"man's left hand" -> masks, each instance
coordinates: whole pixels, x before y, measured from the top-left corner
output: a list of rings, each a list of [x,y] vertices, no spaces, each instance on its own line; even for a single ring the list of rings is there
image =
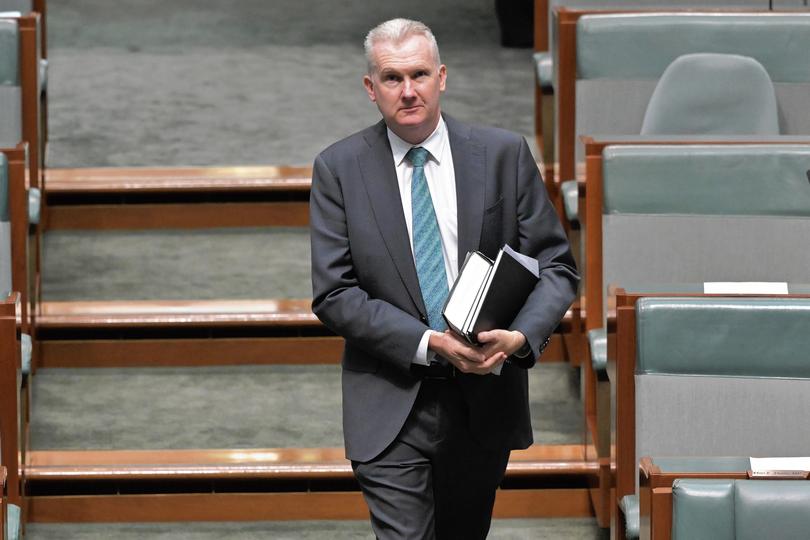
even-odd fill
[[[502,355],[504,360],[520,349],[526,342],[526,338],[521,332],[498,329],[489,331],[480,332],[477,337],[482,346],[482,352],[487,359],[491,359],[495,355]]]

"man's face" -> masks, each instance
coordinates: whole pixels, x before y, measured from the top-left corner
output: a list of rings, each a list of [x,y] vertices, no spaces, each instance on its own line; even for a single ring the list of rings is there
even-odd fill
[[[364,76],[364,85],[371,101],[375,102],[389,128],[400,137],[413,144],[419,143],[432,133],[438,123],[440,112],[439,99],[441,93],[445,91],[446,67],[437,65],[428,40],[422,36],[416,34],[399,43],[383,42],[376,44],[373,50],[376,67],[372,74]]]

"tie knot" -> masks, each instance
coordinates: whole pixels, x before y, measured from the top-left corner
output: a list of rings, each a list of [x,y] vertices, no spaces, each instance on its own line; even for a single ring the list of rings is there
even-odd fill
[[[421,147],[412,147],[405,156],[411,163],[415,167],[423,167],[428,158],[429,152],[425,148]]]

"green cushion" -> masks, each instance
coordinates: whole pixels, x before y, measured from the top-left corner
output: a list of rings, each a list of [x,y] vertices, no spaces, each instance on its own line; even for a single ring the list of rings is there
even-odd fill
[[[592,15],[581,17],[577,24],[577,77],[584,79],[658,79],[670,63],[683,54],[706,52],[744,55],[754,58],[762,64],[774,82],[810,82],[810,64],[807,53],[810,48],[810,13],[798,13],[771,15],[722,13],[714,14],[633,14]]]
[[[10,221],[9,206],[9,183],[8,160],[5,154],[0,153],[0,221],[6,222]]]
[[[575,180],[570,180],[561,183],[561,188],[566,216],[569,222],[573,222],[578,221],[578,182]]]
[[[27,13],[33,10],[33,4],[32,0],[0,0],[0,11],[15,11],[23,13]]]
[[[762,65],[753,58],[729,54],[699,53],[680,56],[667,67],[660,79],[647,106],[640,134],[649,135],[692,134],[746,134],[779,135],[779,126],[776,95],[772,82]]]
[[[607,333],[605,329],[601,328],[588,331],[588,337],[590,348],[592,365],[594,372],[599,373],[607,372]]]
[[[30,374],[31,370],[32,354],[32,337],[28,334],[21,334],[21,371],[23,375]]]
[[[735,532],[738,540],[750,540],[772,538],[806,540],[810,535],[810,481],[772,481],[735,481]]]
[[[676,479],[673,484],[672,492],[673,500],[673,511],[672,540],[735,540],[734,519],[734,480],[692,480]]]
[[[672,540],[760,540],[764,538],[777,538],[781,540],[806,540],[810,528],[810,481],[678,479],[673,484],[673,523]]]
[[[549,89],[553,87],[553,60],[551,54],[548,52],[536,52],[533,56],[535,62],[537,83],[542,89]]]
[[[636,304],[637,324],[637,374],[674,374],[753,377],[810,378],[810,364],[807,360],[807,353],[810,349],[810,298],[661,298],[649,297],[640,299]]]
[[[0,85],[19,86],[19,32],[16,20],[10,19],[0,19]]]
[[[6,540],[19,540],[21,537],[21,510],[19,506],[12,504],[7,504],[7,514],[8,520],[6,524]]]
[[[640,535],[640,505],[638,495],[628,495],[621,498],[619,505],[625,517],[626,531],[626,539],[638,539]]]
[[[31,187],[28,192],[28,213],[29,225],[39,225],[41,205],[41,192],[39,188]]]
[[[807,171],[810,166],[810,147],[792,144],[780,145],[650,145],[608,146],[603,152],[604,214],[665,214],[810,216],[810,194]]]

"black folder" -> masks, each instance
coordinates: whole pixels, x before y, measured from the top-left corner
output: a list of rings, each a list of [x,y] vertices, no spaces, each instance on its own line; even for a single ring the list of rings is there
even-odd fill
[[[508,329],[539,280],[539,266],[536,260],[516,252],[506,244],[499,252],[494,262],[478,251],[468,253],[464,263],[454,284],[450,291],[443,310],[443,315],[449,328],[473,344],[478,344],[476,336],[479,332],[495,329]]]

